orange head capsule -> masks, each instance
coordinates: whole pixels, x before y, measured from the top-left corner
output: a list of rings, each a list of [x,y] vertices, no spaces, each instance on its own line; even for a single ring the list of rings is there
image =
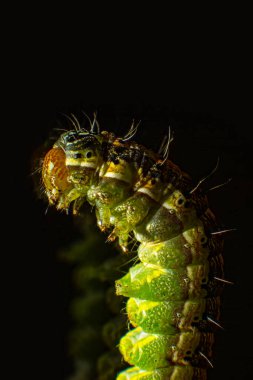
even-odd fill
[[[62,194],[71,188],[71,184],[68,181],[68,170],[65,164],[66,157],[64,152],[61,148],[55,147],[48,151],[45,157],[43,162],[42,173],[42,178],[45,188],[46,193],[51,204],[58,202]]]

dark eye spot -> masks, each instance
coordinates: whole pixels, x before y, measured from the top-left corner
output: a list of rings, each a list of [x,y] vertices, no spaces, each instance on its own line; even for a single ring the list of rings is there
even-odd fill
[[[82,158],[82,154],[80,153],[75,153],[73,156],[75,159]]]
[[[156,180],[154,179],[151,180],[151,185],[155,185],[156,184]]]
[[[119,159],[117,157],[114,161],[114,164],[117,165],[119,164]]]
[[[182,205],[184,203],[184,199],[183,198],[179,198],[177,201],[177,202],[178,205]]]
[[[186,355],[191,355],[191,351],[189,349],[187,352],[186,350]]]
[[[204,236],[203,236],[200,241],[201,241],[202,244],[205,244],[207,242],[207,238]]]
[[[72,134],[67,136],[66,137],[66,142],[72,142],[76,141],[76,135]]]
[[[93,154],[92,151],[88,151],[86,154],[86,158],[91,158]]]

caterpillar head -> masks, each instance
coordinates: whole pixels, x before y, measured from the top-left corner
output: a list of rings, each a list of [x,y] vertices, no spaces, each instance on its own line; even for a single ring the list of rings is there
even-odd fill
[[[100,134],[95,134],[81,129],[77,131],[72,130],[61,135],[54,145],[52,149],[48,151],[43,161],[42,174],[42,178],[46,194],[50,204],[56,205],[57,209],[63,209],[68,210],[70,203],[74,201],[73,213],[77,213],[78,209],[85,200],[87,192],[92,183],[97,172],[102,162],[102,138]]]

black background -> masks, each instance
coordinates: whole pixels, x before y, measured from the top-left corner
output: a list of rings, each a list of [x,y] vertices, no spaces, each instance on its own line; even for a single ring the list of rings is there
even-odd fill
[[[58,119],[64,122],[60,112],[73,113],[81,118],[81,109],[90,115],[96,110],[102,128],[121,134],[125,132],[133,119],[142,120],[139,133],[134,140],[157,150],[169,124],[174,132],[174,140],[171,150],[171,158],[197,180],[211,171],[220,156],[220,167],[210,183],[213,187],[231,177],[233,181],[223,188],[210,193],[211,205],[226,227],[238,230],[227,235],[224,254],[228,279],[236,284],[224,290],[222,320],[225,330],[218,334],[214,362],[215,369],[210,371],[209,379],[248,379],[253,377],[252,330],[252,245],[251,232],[253,179],[252,174],[252,153],[253,149],[250,110],[252,106],[252,97],[248,91],[250,78],[246,65],[247,61],[240,46],[236,51],[238,60],[234,60],[235,52],[208,51],[197,60],[193,47],[184,51],[183,57],[173,62],[178,57],[175,53],[165,60],[167,49],[163,46],[154,50],[139,51],[135,56],[132,51],[124,54],[117,43],[112,49],[78,45],[76,51],[71,42],[54,40],[50,52],[41,41],[36,40],[24,51],[20,45],[17,51],[18,65],[11,70],[8,92],[10,99],[10,111],[6,112],[9,138],[5,155],[10,179],[3,178],[5,193],[3,202],[7,207],[6,215],[8,222],[6,239],[8,249],[4,248],[4,255],[8,260],[8,264],[3,270],[6,276],[5,285],[7,296],[7,317],[11,324],[6,330],[8,338],[6,348],[11,357],[10,374],[15,370],[27,379],[64,379],[68,370],[65,341],[68,325],[67,308],[69,296],[69,270],[58,262],[56,255],[60,247],[64,247],[80,235],[71,218],[51,210],[45,215],[46,206],[36,195],[31,174],[34,153],[45,140]]]

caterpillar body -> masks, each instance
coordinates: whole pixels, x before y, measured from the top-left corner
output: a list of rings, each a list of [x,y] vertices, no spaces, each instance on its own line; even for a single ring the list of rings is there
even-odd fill
[[[126,306],[127,315],[132,328],[119,342],[119,348],[124,360],[132,366],[119,373],[116,380],[205,380],[211,363],[215,329],[219,328],[220,306],[220,296],[224,283],[222,249],[223,241],[215,217],[209,208],[207,198],[200,185],[194,186],[189,176],[167,158],[169,140],[163,145],[162,154],[157,154],[131,140],[136,129],[133,125],[128,134],[123,138],[116,137],[113,133],[101,131],[95,118],[90,130],[81,129],[79,125],[73,130],[63,133],[43,158],[42,177],[45,192],[51,205],[55,205],[58,210],[69,210],[71,204],[73,214],[78,214],[80,208],[85,201],[95,208],[98,226],[101,230],[110,232],[108,240],[117,240],[124,253],[127,253],[130,239],[138,242],[138,262],[130,268],[128,273],[116,281],[116,294],[129,297]]]

